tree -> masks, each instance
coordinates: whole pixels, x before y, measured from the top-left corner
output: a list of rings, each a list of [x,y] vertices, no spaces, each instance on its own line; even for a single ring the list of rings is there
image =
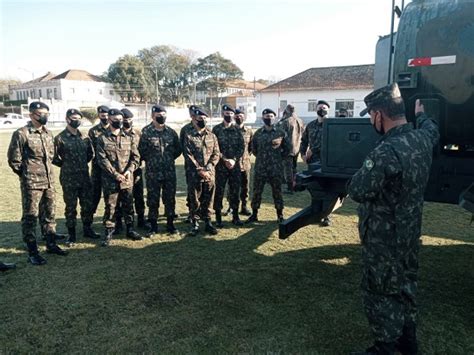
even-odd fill
[[[22,82],[21,81],[14,79],[6,78],[2,78],[4,79],[0,79],[0,101],[10,100],[9,99],[9,85],[14,85],[19,84]]]
[[[106,75],[107,81],[112,83],[116,92],[120,95],[121,99],[134,102],[138,99],[141,101],[149,99],[151,94],[147,85],[145,74],[145,67],[142,61],[138,57],[130,55],[126,55],[121,57],[114,63],[110,65]]]

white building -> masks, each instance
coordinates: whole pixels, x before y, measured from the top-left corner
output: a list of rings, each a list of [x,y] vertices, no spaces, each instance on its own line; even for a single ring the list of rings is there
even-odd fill
[[[365,65],[319,68],[311,68],[267,87],[259,91],[256,98],[257,104],[257,116],[261,117],[262,109],[271,108],[280,116],[287,104],[294,104],[296,112],[306,123],[316,117],[316,104],[318,100],[325,100],[330,104],[329,117],[336,117],[339,109],[345,107],[351,117],[359,117],[359,113],[365,106],[363,98],[373,90],[374,70],[374,65]]]

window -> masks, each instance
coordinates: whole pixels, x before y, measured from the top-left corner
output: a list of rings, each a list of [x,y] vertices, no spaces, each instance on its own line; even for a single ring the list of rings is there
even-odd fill
[[[42,90],[40,89],[38,90],[39,94],[39,98],[42,98]]]
[[[110,90],[109,93],[110,95],[114,95],[114,91],[112,90]]]
[[[102,95],[103,94],[103,90],[101,88],[99,91],[99,95]]]
[[[311,99],[309,99],[308,102],[308,112],[316,112],[317,100]]]
[[[279,111],[282,112],[284,111],[287,105],[287,100],[280,100]]]
[[[21,92],[17,91],[16,94],[17,100],[21,100]]]
[[[54,88],[54,99],[58,99],[57,90],[57,88]]]
[[[46,88],[46,93],[47,99],[51,99],[51,94],[52,90],[48,88],[47,90]]]
[[[75,94],[75,88],[70,88],[70,92],[71,94]]]
[[[338,100],[337,98],[335,108],[335,116],[338,117],[339,115],[339,111],[341,108],[345,108],[347,110],[348,114],[347,118],[348,117],[354,117],[354,100],[352,99],[344,99]]]

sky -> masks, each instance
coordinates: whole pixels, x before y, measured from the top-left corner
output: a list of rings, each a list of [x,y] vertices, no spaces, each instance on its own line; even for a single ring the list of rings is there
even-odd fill
[[[0,0],[0,78],[12,78],[24,81],[44,75],[48,71],[59,74],[69,69],[82,69],[94,74],[101,74],[120,57],[126,54],[136,55],[138,50],[156,45],[173,45],[180,48],[194,50],[201,57],[218,51],[242,69],[247,80],[260,79],[283,79],[313,67],[353,65],[374,63],[376,43],[379,37],[390,32],[391,6],[392,0],[253,0],[154,0],[128,1],[106,0],[99,1],[81,0]]]

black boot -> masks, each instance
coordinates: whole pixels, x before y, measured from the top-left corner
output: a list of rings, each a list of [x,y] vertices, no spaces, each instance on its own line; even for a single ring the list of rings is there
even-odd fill
[[[76,228],[74,227],[68,227],[68,238],[66,242],[67,245],[70,246],[76,243]]]
[[[188,214],[188,215],[185,220],[184,222],[187,223],[191,224],[193,223],[193,219],[191,215],[192,214]]]
[[[46,236],[46,243],[47,253],[52,254],[54,254],[62,256],[67,256],[68,252],[61,249],[56,243],[55,238],[55,234],[53,233],[48,233]]]
[[[36,240],[35,241],[31,241],[27,242],[27,248],[29,253],[28,260],[32,265],[43,265],[47,263],[46,259],[43,258],[39,253]]]
[[[218,233],[217,229],[213,226],[211,220],[208,218],[206,218],[205,221],[205,231],[212,235],[214,235],[218,234]]]
[[[358,352],[352,352],[349,354],[354,355],[394,355],[395,353],[395,343],[393,342],[388,343],[376,341],[373,346],[372,346],[364,351]]]
[[[330,216],[328,216],[324,218],[321,221],[321,226],[326,227],[331,226],[332,222]]]
[[[197,236],[199,233],[199,223],[196,219],[192,219],[191,224],[191,228],[189,232],[189,236]]]
[[[150,227],[145,235],[146,238],[150,238],[155,235],[154,234],[158,233],[158,229],[157,220],[151,220],[150,218],[149,223],[150,221]]]
[[[240,220],[238,210],[236,209],[237,210],[233,210],[233,214],[232,223],[237,226],[242,226],[243,224],[244,223]]]
[[[98,239],[100,238],[100,234],[95,232],[92,227],[91,224],[84,224],[83,227],[83,236],[86,238],[94,239]]]
[[[13,263],[6,263],[0,262],[0,272],[3,272],[17,268],[15,267],[17,266]]]
[[[114,230],[113,235],[117,235],[121,234],[123,228],[122,219],[123,218],[116,218],[116,221]]]
[[[106,247],[109,246],[114,234],[114,228],[106,228],[104,235],[104,239],[102,240],[101,245],[102,246]]]
[[[167,224],[166,228],[168,233],[172,235],[179,234],[179,233],[175,226],[174,225],[174,216],[172,215],[167,217]]]
[[[240,214],[245,216],[249,216],[251,215],[251,211],[247,208],[247,204],[246,201],[242,201],[242,205],[241,209]]]
[[[224,224],[223,226],[222,219],[222,215],[220,210],[216,210],[215,212],[216,222],[216,227],[219,228],[223,228]]]
[[[247,224],[251,223],[258,222],[258,210],[253,210],[252,214],[250,216],[245,222]]]
[[[403,330],[402,336],[397,340],[395,346],[398,351],[403,355],[414,355],[418,354],[418,348],[416,332],[416,324],[412,322],[408,322],[410,323],[404,325]]]
[[[133,240],[142,240],[142,238],[140,234],[136,232],[133,228],[133,223],[131,224],[127,224],[126,229],[126,237]]]
[[[283,209],[277,209],[277,221],[278,223],[282,223],[284,220],[283,213]]]

